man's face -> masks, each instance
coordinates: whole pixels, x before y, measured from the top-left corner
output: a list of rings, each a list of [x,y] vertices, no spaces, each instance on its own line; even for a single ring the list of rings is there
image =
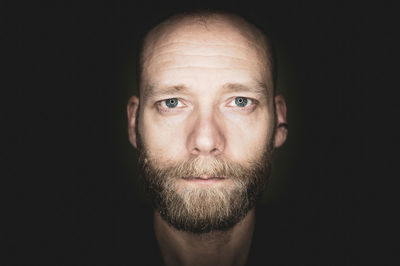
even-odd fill
[[[243,37],[230,23],[212,23],[206,27],[195,23],[181,26],[158,38],[147,50],[144,61],[137,133],[136,139],[140,150],[140,162],[148,189],[152,195],[156,208],[164,219],[178,229],[198,233],[228,229],[241,220],[254,205],[265,186],[269,173],[273,142],[275,121],[271,88],[272,85],[268,62],[264,50],[253,40]]]

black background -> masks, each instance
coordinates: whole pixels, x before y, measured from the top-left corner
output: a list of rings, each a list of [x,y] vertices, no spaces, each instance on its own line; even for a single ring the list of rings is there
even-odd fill
[[[14,262],[133,262],[139,256],[147,256],[141,245],[151,233],[151,210],[141,198],[136,177],[136,152],[128,143],[125,106],[135,87],[133,65],[135,45],[148,27],[177,11],[195,7],[224,7],[245,16],[258,25],[267,28],[277,45],[280,71],[277,90],[286,96],[288,105],[289,137],[287,142],[276,154],[276,165],[270,192],[257,212],[263,222],[256,225],[265,231],[265,256],[262,262],[299,263],[371,263],[400,262],[399,231],[396,160],[393,128],[398,120],[389,118],[399,109],[393,94],[397,85],[389,80],[396,76],[397,63],[394,58],[395,8],[391,1],[378,6],[352,2],[303,2],[273,1],[255,6],[245,2],[240,5],[227,4],[197,5],[141,3],[94,3],[90,5],[63,3],[32,4],[2,3],[2,23],[5,28],[2,35],[4,75],[1,102],[4,115],[2,160],[3,204],[2,213],[6,258]]]

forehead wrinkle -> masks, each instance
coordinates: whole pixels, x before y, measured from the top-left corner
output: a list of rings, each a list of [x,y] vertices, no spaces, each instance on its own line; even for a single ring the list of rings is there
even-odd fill
[[[248,59],[243,57],[226,55],[218,54],[209,54],[205,55],[192,53],[176,53],[173,51],[167,51],[169,52],[158,53],[157,56],[158,57],[164,56],[172,54],[172,55],[185,56],[190,56],[207,57],[224,57],[231,58],[239,60],[248,60]],[[168,60],[163,60],[166,61],[170,61]]]
[[[258,59],[263,58],[266,63],[269,64],[268,56],[266,55],[264,46],[255,41],[251,41],[247,38],[241,35],[240,40],[235,39],[231,40],[226,40],[223,42],[213,42],[197,40],[192,42],[187,40],[188,38],[197,37],[183,34],[185,41],[173,39],[172,37],[166,38],[169,39],[166,43],[162,42],[163,37],[152,37],[152,41],[150,45],[145,46],[142,56],[142,63],[144,64],[156,54],[162,54],[170,52],[180,51],[185,50],[212,50],[214,46],[216,48],[222,48],[217,50],[218,51],[225,52],[224,48],[232,48],[235,52],[242,53],[247,53],[251,52],[251,54],[256,55]],[[243,45],[238,44],[238,41],[243,43]],[[169,50],[168,47],[173,47]],[[198,34],[204,34],[203,32]]]
[[[204,27],[204,25],[198,22],[196,15],[191,15],[169,19],[156,26],[147,35],[143,43],[142,52],[140,58],[140,80],[139,88],[147,82],[142,82],[145,78],[144,72],[149,59],[155,54],[155,50],[164,48],[175,45],[185,45],[197,46],[205,44],[217,47],[230,47],[250,49],[257,54],[257,58],[261,61],[261,65],[266,69],[265,83],[269,83],[274,91],[274,63],[271,54],[269,41],[265,35],[257,27],[238,16],[229,14],[215,14],[205,19],[209,27]],[[198,37],[193,33],[195,29],[200,34],[210,34],[218,38],[222,38],[225,42],[210,42],[205,38],[200,38],[195,41],[189,39]],[[225,34],[220,34],[225,32],[234,39],[224,38]],[[235,43],[239,40],[244,45],[238,45]],[[192,25],[196,28],[191,28]]]
[[[178,69],[219,69],[223,70],[227,69],[238,70],[248,70],[254,66],[257,66],[257,73],[264,77],[264,73],[268,73],[268,65],[265,65],[265,61],[261,61],[259,56],[256,51],[253,50],[249,51],[235,45],[231,46],[235,49],[231,50],[226,48],[224,49],[215,50],[211,47],[204,46],[198,49],[192,49],[185,47],[182,49],[161,49],[157,47],[155,51],[146,60],[143,71],[145,75],[150,72],[157,72]],[[208,62],[218,62],[218,66],[210,66]],[[235,60],[235,64],[231,65],[233,61],[229,60]],[[250,72],[254,72],[253,68]]]
[[[241,42],[248,44],[239,48],[257,50],[257,53],[267,61],[269,62],[267,52],[268,48],[268,44],[262,33],[256,28],[240,18],[233,16],[221,14],[216,15],[207,19],[208,24],[211,26],[216,26],[212,29],[204,28],[204,23],[198,23],[197,17],[184,17],[170,21],[168,20],[155,27],[146,37],[143,48],[141,62],[142,62],[142,66],[156,49],[161,49],[165,46],[180,44],[192,44],[197,45],[206,44],[224,47],[231,46],[239,47],[240,45],[233,45],[228,42],[237,42],[238,35]],[[214,37],[225,39],[225,42],[209,42],[208,39],[202,41],[198,39],[192,42],[187,40],[188,37],[197,37],[201,34],[214,34]],[[233,35],[235,40],[229,40],[223,38],[225,34],[215,34],[222,31]],[[196,27],[190,31],[187,30],[188,27]],[[197,35],[193,34],[193,30],[199,33]]]
[[[242,67],[220,67],[202,66],[184,65],[180,66],[168,67],[163,70],[165,71],[169,70],[184,69],[212,69],[229,70],[248,70],[248,68]]]
[[[255,61],[263,67],[270,68],[268,60],[260,60],[262,59],[266,59],[263,50],[257,49],[254,47],[254,43],[249,43],[249,45],[238,45],[240,44],[226,42],[215,45],[207,43],[193,42],[188,43],[188,42],[173,41],[165,45],[155,45],[153,44],[143,56],[142,65],[145,70],[154,60],[158,61],[161,58],[168,58],[168,56],[196,56],[204,58],[211,57],[221,57],[238,59],[250,61]]]
[[[166,48],[162,49],[157,47],[146,59],[144,63],[144,71],[154,67],[154,63],[156,62],[156,66],[167,65],[170,63],[187,62],[191,61],[196,62],[196,58],[201,60],[206,59],[214,60],[221,59],[221,62],[232,59],[245,64],[257,64],[260,68],[260,70],[264,72],[268,66],[266,65],[264,60],[260,60],[260,56],[258,52],[251,49],[249,52],[248,48],[240,47],[233,45],[229,49],[227,46],[216,49],[207,45],[203,45],[201,46],[176,48]]]
[[[246,49],[250,48],[248,47],[252,47],[256,46],[258,49],[263,50],[264,48],[257,43],[259,42],[252,42],[245,38],[242,40],[245,41],[249,46],[245,46],[239,45],[235,43],[236,44],[228,44],[225,42],[218,42],[212,43],[214,42],[210,42],[192,41],[194,42],[186,41],[177,41],[179,40],[174,41],[170,41],[166,43],[156,45],[155,44],[153,48],[155,47],[159,49],[164,49],[165,47],[177,45],[187,45],[200,46],[206,44],[209,46],[226,47],[232,47]]]

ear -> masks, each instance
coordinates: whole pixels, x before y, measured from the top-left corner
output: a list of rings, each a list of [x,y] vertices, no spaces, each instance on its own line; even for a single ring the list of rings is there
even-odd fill
[[[138,110],[139,104],[139,98],[135,96],[132,96],[129,100],[127,106],[128,127],[129,140],[134,147],[137,148],[137,144],[136,127],[136,115]]]
[[[288,131],[286,116],[287,111],[286,104],[284,97],[281,95],[276,95],[274,100],[275,100],[276,113],[277,119],[276,124],[277,122],[277,126],[275,134],[274,147],[277,148],[281,146],[285,142],[287,137]]]

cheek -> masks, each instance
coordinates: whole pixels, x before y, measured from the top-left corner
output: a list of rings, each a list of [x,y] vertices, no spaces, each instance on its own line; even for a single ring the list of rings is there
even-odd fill
[[[252,116],[241,116],[243,117],[236,116],[230,119],[230,120],[227,124],[227,131],[229,132],[228,145],[230,152],[234,158],[232,159],[239,161],[247,161],[259,157],[266,149],[268,141],[268,137],[273,129],[269,127],[271,116],[266,112],[260,112]]]
[[[181,119],[177,117],[173,119],[167,119],[163,118],[158,115],[151,112],[144,111],[141,123],[140,131],[143,144],[146,150],[154,156],[158,158],[165,158],[165,160],[179,157],[177,156],[183,153],[184,143],[184,135],[182,123]]]

